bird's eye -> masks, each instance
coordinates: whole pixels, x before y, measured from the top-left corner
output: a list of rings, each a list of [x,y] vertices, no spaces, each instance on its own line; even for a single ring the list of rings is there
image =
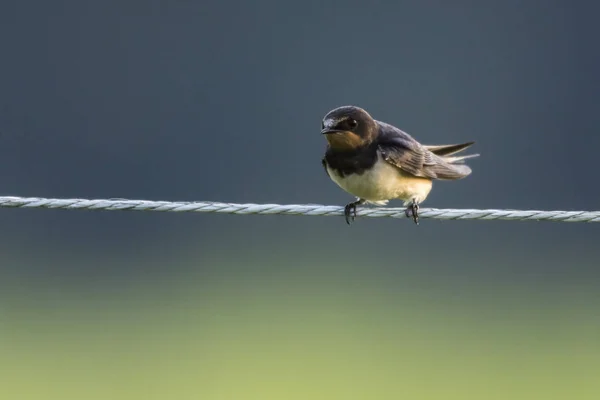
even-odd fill
[[[352,129],[353,129],[357,127],[358,123],[357,121],[353,119],[349,119],[347,123],[351,130]]]
[[[323,130],[325,127],[324,121],[322,121],[321,129]]]

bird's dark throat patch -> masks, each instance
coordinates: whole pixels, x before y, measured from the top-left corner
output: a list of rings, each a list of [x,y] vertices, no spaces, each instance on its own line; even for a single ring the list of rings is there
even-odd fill
[[[330,146],[326,151],[324,159],[325,163],[339,175],[343,177],[354,174],[362,175],[365,171],[370,169],[374,166],[378,159],[377,152],[377,145],[374,143],[369,145],[360,147],[356,149],[346,151],[335,149]]]

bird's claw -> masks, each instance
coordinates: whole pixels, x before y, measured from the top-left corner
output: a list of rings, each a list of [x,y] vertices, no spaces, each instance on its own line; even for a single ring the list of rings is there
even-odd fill
[[[353,202],[346,205],[344,211],[345,218],[348,225],[352,224],[349,220],[354,221],[356,216],[356,212],[357,202]]]
[[[419,225],[419,214],[418,216],[419,207],[418,203],[413,199],[413,200],[410,205],[406,208],[405,213],[407,218],[413,217],[412,218],[416,225]]]

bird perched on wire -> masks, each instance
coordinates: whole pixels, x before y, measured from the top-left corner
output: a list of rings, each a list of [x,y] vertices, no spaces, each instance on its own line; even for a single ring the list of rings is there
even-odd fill
[[[393,199],[403,199],[407,217],[412,217],[415,223],[419,223],[419,206],[427,197],[432,188],[432,180],[456,180],[464,178],[471,173],[471,169],[463,163],[465,159],[479,156],[479,154],[455,156],[455,154],[471,146],[474,142],[450,145],[422,145],[407,133],[389,124],[373,119],[364,109],[354,106],[344,106],[335,109],[326,114],[322,121],[321,133],[325,135],[328,144],[322,163],[329,177],[345,191],[357,197],[356,201],[350,203],[345,206],[345,217],[348,224],[355,218],[357,206],[366,203],[384,205]]]

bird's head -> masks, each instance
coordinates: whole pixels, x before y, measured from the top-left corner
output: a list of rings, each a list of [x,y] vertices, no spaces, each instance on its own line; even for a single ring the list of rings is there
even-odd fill
[[[328,112],[322,120],[322,128],[321,133],[324,134],[331,148],[335,150],[344,151],[350,151],[370,144],[375,138],[377,134],[377,124],[373,118],[363,109],[355,106],[342,106]]]

